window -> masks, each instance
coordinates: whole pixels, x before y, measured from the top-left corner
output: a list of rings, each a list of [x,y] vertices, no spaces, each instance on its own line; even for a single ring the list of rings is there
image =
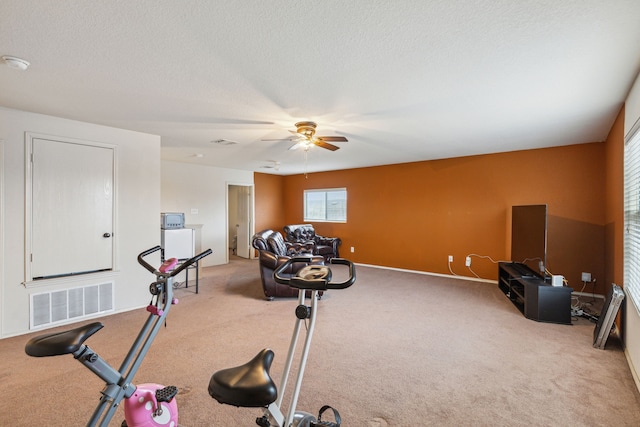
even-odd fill
[[[339,188],[335,189],[304,190],[304,221],[346,222],[347,200],[347,193],[346,188]]]
[[[640,131],[636,131],[626,142],[624,154],[624,212],[625,220],[624,255],[624,291],[628,298],[632,300],[636,308],[640,313]]]

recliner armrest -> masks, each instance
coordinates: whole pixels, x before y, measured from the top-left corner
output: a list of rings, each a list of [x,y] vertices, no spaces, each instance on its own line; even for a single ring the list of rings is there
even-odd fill
[[[333,246],[335,250],[341,243],[341,239],[337,237],[326,237],[320,236],[316,234],[316,243],[322,245],[324,245]]]
[[[264,250],[259,250],[259,260],[260,264],[271,269],[276,269],[281,262],[279,262],[281,257],[276,255],[271,252]]]

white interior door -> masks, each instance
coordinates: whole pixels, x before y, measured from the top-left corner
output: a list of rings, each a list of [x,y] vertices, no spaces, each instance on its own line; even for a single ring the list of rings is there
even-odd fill
[[[31,175],[32,193],[31,216],[31,278],[42,278],[112,269],[113,265],[113,197],[114,175],[114,152],[113,148],[34,138],[32,142]]]
[[[239,186],[237,193],[237,249],[236,254],[241,257],[246,258],[250,258],[250,232],[251,222],[252,202],[251,198],[252,194],[250,186]]]

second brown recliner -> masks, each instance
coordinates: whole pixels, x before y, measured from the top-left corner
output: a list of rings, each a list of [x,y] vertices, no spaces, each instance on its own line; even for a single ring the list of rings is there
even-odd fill
[[[286,242],[291,243],[298,243],[312,245],[312,253],[318,255],[322,255],[326,261],[330,261],[330,259],[339,257],[339,247],[342,242],[340,238],[336,237],[326,237],[316,234],[315,230],[312,224],[298,224],[294,225],[286,225],[284,228]]]

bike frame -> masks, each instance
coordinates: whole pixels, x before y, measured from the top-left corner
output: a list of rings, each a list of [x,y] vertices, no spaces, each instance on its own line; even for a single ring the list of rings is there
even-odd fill
[[[269,415],[273,421],[279,427],[292,425],[296,413],[296,409],[310,348],[316,321],[317,310],[319,298],[317,289],[311,292],[311,310],[307,332],[304,343],[293,393],[290,400],[286,417],[281,410],[285,392],[294,358],[301,328],[307,319],[297,318],[294,328],[285,365],[278,392],[278,398],[265,409],[265,415]],[[300,289],[298,297],[298,305],[304,305],[306,297],[306,290]]]
[[[168,314],[173,296],[172,291],[172,276],[161,280],[167,290],[163,310],[160,316],[150,313],[128,354],[123,361],[118,371],[113,371],[112,367],[97,354],[92,352],[93,356],[97,357],[96,362],[90,362],[88,358],[84,357],[79,358],[74,355],[83,365],[91,370],[106,382],[100,401],[87,425],[107,426],[123,398],[129,398],[136,391],[136,386],[131,383],[135,374],[139,368],[153,341]],[[87,346],[88,351],[92,351]]]
[[[89,426],[107,427],[121,401],[132,396],[136,389],[132,381],[157,334],[162,326],[168,314],[173,301],[173,278],[177,273],[167,275],[167,272],[156,270],[147,263],[142,258],[160,249],[159,245],[139,255],[138,260],[148,270],[156,275],[157,281],[152,284],[163,290],[157,295],[158,300],[162,299],[163,306],[157,311],[150,313],[133,344],[117,372],[96,353],[86,346],[78,351],[78,356],[74,352],[74,357],[106,383],[101,399],[88,423]]]
[[[164,262],[157,270],[148,263],[143,258],[161,249],[160,245],[138,254],[138,261],[143,267],[156,276],[156,280],[149,287],[151,293],[155,298],[155,303],[147,306],[148,316],[119,369],[115,369],[97,353],[84,343],[80,344],[75,351],[48,353],[47,344],[42,344],[41,351],[35,351],[34,356],[46,356],[69,353],[84,366],[105,382],[99,402],[86,426],[107,427],[124,398],[125,419],[132,420],[129,427],[155,426],[160,424],[154,421],[156,416],[164,420],[169,418],[177,424],[177,404],[171,395],[165,397],[169,402],[157,402],[155,391],[164,387],[157,384],[148,384],[134,385],[132,381],[160,329],[164,323],[172,304],[177,302],[173,296],[173,278],[190,265],[211,253],[210,249],[184,262],[176,268],[177,260],[173,258]],[[96,323],[92,332],[82,337],[83,341],[103,327],[100,323]],[[58,334],[51,334],[38,337],[45,340]],[[147,407],[150,402],[152,411]],[[68,332],[74,334],[74,330]],[[163,410],[169,410],[163,414]],[[129,400],[134,395],[134,399]]]
[[[264,415],[269,416],[271,421],[275,422],[278,427],[292,426],[295,418],[304,419],[308,416],[315,420],[312,415],[302,412],[296,412],[296,409],[316,322],[319,300],[318,294],[319,290],[336,289],[343,289],[352,285],[355,281],[355,271],[352,262],[342,259],[334,259],[330,263],[341,264],[349,266],[349,277],[346,281],[339,283],[330,283],[330,277],[317,280],[311,280],[297,277],[286,278],[279,275],[291,264],[297,262],[311,263],[311,259],[304,257],[296,257],[288,261],[274,271],[274,278],[277,283],[288,284],[297,282],[298,292],[298,307],[305,305],[306,296],[309,291],[311,303],[309,317],[309,322],[300,360],[295,384],[286,416],[281,411],[285,391],[288,381],[302,325],[306,322],[306,318],[301,318],[296,314],[297,319],[295,324],[283,373],[278,392],[278,398],[264,410]]]

